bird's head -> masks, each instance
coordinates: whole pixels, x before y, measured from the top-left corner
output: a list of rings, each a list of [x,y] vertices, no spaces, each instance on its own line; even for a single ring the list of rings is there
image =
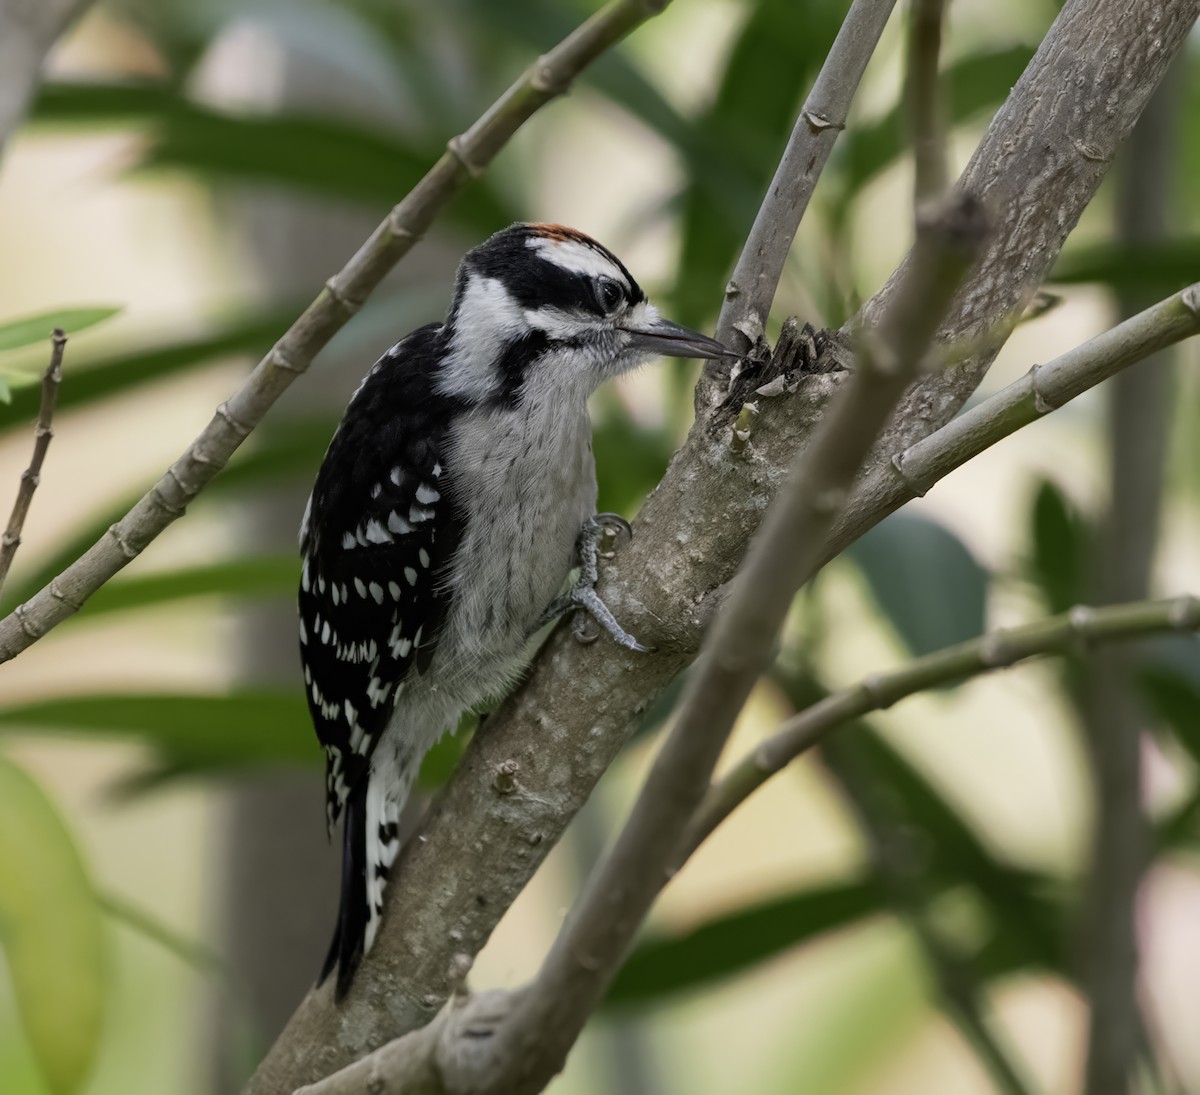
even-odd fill
[[[714,358],[735,356],[714,340],[663,318],[619,259],[591,237],[561,225],[517,223],[497,233],[466,255],[458,271],[454,298],[445,327],[446,355],[440,386],[446,391],[477,401],[515,398],[537,376],[552,386],[588,394],[603,381],[658,356]]]

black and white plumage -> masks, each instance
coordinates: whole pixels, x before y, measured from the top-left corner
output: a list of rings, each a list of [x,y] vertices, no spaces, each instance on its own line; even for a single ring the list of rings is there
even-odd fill
[[[593,239],[562,226],[517,224],[496,234],[466,256],[458,271],[453,302],[445,322],[421,327],[383,354],[354,394],[320,469],[301,527],[302,576],[299,597],[301,655],[310,711],[327,759],[327,818],[330,829],[345,811],[342,893],[337,930],[321,977],[338,967],[337,994],[343,995],[378,928],[386,879],[397,854],[400,813],[423,754],[465,711],[504,694],[528,660],[529,640],[547,614],[579,605],[592,610],[617,640],[636,647],[587,588],[558,601],[577,558],[576,542],[595,514],[596,489],[587,398],[602,382],[655,356],[714,357],[726,354],[719,343],[662,319],[621,262]]]

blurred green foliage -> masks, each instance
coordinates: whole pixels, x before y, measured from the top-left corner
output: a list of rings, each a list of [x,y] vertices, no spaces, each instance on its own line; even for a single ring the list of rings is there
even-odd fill
[[[233,9],[228,5],[130,3],[110,4],[111,17],[131,20],[160,53],[167,70],[161,80],[117,83],[81,79],[46,84],[33,109],[32,128],[139,134],[138,172],[178,172],[207,184],[230,182],[318,196],[383,213],[519,69],[572,25],[587,6],[524,0],[503,5],[467,0],[441,7],[367,0],[294,5],[288,32],[324,35],[328,51],[361,61],[416,107],[407,126],[351,122],[326,113],[236,111],[201,104],[186,91],[199,58]],[[677,226],[679,255],[665,294],[677,319],[703,328],[719,308],[723,286],[806,94],[845,11],[846,0],[745,0],[708,99],[689,112],[675,106],[637,50],[621,47],[582,77],[585,88],[666,142],[676,155],[684,180],[667,208],[652,211]],[[0,757],[0,932],[28,1036],[54,1093],[79,1090],[95,1052],[106,988],[100,911],[71,836],[43,794],[11,764]],[[1071,978],[1064,931],[1073,881],[1009,861],[882,732],[864,721],[840,731],[839,746],[884,794],[889,819],[920,851],[920,883],[932,903],[967,893],[981,912],[970,939],[971,968],[983,984],[1029,969]],[[300,687],[286,693],[247,689],[218,694],[47,695],[0,705],[0,735],[35,734],[143,744],[151,760],[118,791],[136,795],[181,777],[217,779],[252,766],[318,764]],[[897,913],[894,897],[869,870],[748,903],[680,933],[656,929],[634,951],[607,998],[611,1009],[654,1007],[859,923]],[[846,556],[864,580],[879,626],[917,656],[983,631],[996,578],[951,530],[926,515],[901,512],[868,533]],[[866,189],[906,159],[901,109],[893,102],[874,112],[857,110],[830,163],[809,221],[821,260],[790,270],[832,323],[849,314],[864,291],[846,271],[855,221]],[[217,318],[202,331],[99,356],[73,344],[59,410],[106,409],[151,384],[237,356],[263,353],[300,306]],[[294,558],[230,556],[154,574],[135,565],[94,597],[69,629],[118,613],[173,612],[199,600],[291,599],[298,569]],[[1088,519],[1056,483],[1038,483],[1028,517],[1024,573],[1046,612],[1061,612],[1084,599],[1093,537]],[[1200,835],[1200,682],[1149,646],[1141,684],[1153,717],[1191,759],[1192,791],[1158,829],[1161,854],[1197,848]],[[263,427],[198,502],[196,507],[235,507],[256,490],[312,476],[335,424],[333,416]],[[1087,242],[1068,245],[1053,272],[1059,284],[1120,288],[1133,282],[1167,292],[1196,277],[1200,244],[1193,235],[1157,247],[1123,248],[1094,226]],[[598,403],[596,438],[601,507],[631,514],[662,474],[676,440],[670,415],[661,427],[636,424],[607,396]],[[949,123],[960,133],[978,126],[1002,101],[1033,53],[1034,41],[996,43],[967,32],[945,66]],[[447,214],[448,229],[473,240],[530,213],[529,166],[504,161],[472,184]],[[8,609],[44,585],[127,509],[132,496],[85,516],[3,592]],[[0,434],[27,433],[37,409],[36,373],[0,363]],[[115,312],[89,307],[0,324],[0,351],[31,344],[57,324],[75,333]],[[427,788],[446,779],[470,734],[445,737],[421,773]],[[1200,174],[1200,110],[1193,110],[1181,140],[1180,171],[1191,181]],[[426,46],[435,33],[450,41],[463,78],[446,82]],[[815,674],[779,678],[797,709],[825,694]],[[1191,64],[1185,84],[1189,104],[1200,104],[1200,66]],[[647,728],[660,726],[670,707],[660,703],[647,716]],[[1199,228],[1193,207],[1185,227]]]

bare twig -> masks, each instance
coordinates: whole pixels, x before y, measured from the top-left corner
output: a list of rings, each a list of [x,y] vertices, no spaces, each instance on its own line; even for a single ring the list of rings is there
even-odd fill
[[[1030,1095],[1034,1090],[985,1016],[979,992],[979,979],[971,965],[942,931],[931,914],[929,893],[923,885],[908,826],[901,825],[887,801],[886,789],[877,785],[863,766],[853,738],[842,736],[826,743],[821,753],[824,765],[839,786],[871,848],[873,864],[898,913],[910,927],[936,983],[941,1004],[988,1071],[999,1090],[1009,1095]]]
[[[467,131],[451,139],[444,154],[325,287],[230,398],[220,405],[209,424],[160,480],[107,534],[40,592],[0,622],[0,662],[8,661],[78,610],[92,593],[132,560],[177,517],[219,471],[279,397],[361,305],[391,268],[410,250],[450,199],[491,161],[521,125],[543,105],[563,93],[581,70],[642,22],[663,9],[670,0],[613,0],[537,61]]]
[[[727,286],[715,337],[739,353],[748,351],[765,326],[792,242],[838,134],[844,128],[851,102],[896,0],[854,0],[804,105]]]
[[[53,434],[52,424],[61,378],[61,366],[67,338],[63,330],[56,327],[52,333],[51,359],[42,379],[40,408],[35,429],[35,441],[31,463],[21,477],[16,500],[5,531],[0,540],[0,588],[1,590],[21,540],[21,535],[34,493],[39,483],[42,466]]]
[[[1056,409],[1125,368],[1166,347],[1200,333],[1200,282],[1183,290],[1044,365],[1036,365],[1016,381],[878,466],[856,489],[857,498],[872,500],[872,505],[854,508],[839,522],[826,553],[831,556],[908,500],[922,496],[946,474],[1022,427]]]
[[[948,183],[938,71],[946,0],[911,0],[907,45],[905,94],[910,138],[914,155],[914,208],[918,209],[926,202],[944,193]]]
[[[917,692],[1011,666],[1025,659],[1158,633],[1200,630],[1200,599],[1189,595],[1166,600],[1141,602],[1101,608],[1078,606],[1069,612],[1027,625],[993,631],[983,636],[913,660],[894,670],[872,675],[852,686],[830,695],[784,723],[778,731],[740,761],[708,791],[689,826],[685,853],[672,866],[676,870],[722,821],[759,786],[838,727],[851,720],[888,707]]]

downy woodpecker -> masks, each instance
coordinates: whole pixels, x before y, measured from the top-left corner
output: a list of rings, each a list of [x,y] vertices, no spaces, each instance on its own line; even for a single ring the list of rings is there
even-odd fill
[[[466,255],[457,272],[453,301],[445,321],[420,327],[387,351],[359,385],[328,448],[301,524],[300,649],[309,708],[326,756],[326,813],[330,831],[345,811],[342,881],[337,927],[320,979],[337,967],[337,996],[344,995],[379,926],[385,884],[399,848],[400,812],[424,754],[467,710],[506,693],[528,662],[531,637],[542,624],[571,609],[587,610],[617,642],[643,649],[613,618],[593,590],[598,539],[609,515],[595,515],[596,485],[587,399],[601,383],[659,355],[698,358],[730,356],[718,342],[661,318],[620,260],[593,238],[552,224],[516,224],[499,232]],[[563,591],[575,566],[581,574],[573,589]]]

